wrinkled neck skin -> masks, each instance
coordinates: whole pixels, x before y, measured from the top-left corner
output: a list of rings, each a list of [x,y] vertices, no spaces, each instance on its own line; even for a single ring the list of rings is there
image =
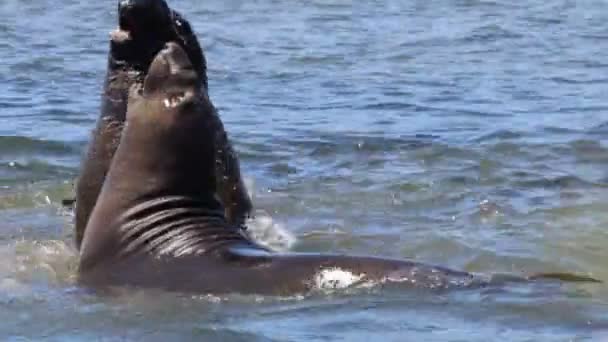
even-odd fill
[[[213,132],[210,121],[205,115],[193,115],[181,118],[178,126],[167,130],[165,120],[173,120],[161,114],[152,120],[144,115],[128,119],[97,203],[90,218],[81,254],[81,270],[86,270],[104,262],[111,262],[117,258],[124,259],[125,255],[179,256],[207,253],[227,243],[242,242],[246,244],[250,243],[243,235],[238,226],[229,225],[224,216],[224,209],[215,195],[215,135],[206,136],[200,132]],[[210,104],[206,110],[211,112],[213,108]],[[144,113],[150,112],[145,108],[141,108]]]
[[[164,33],[159,37],[149,37],[141,42],[137,40],[126,42],[112,37],[109,48],[107,72],[101,97],[101,113],[88,148],[87,155],[83,161],[76,189],[75,230],[75,244],[79,249],[83,238],[86,226],[99,195],[111,161],[119,142],[126,115],[129,90],[131,86],[142,83],[152,59],[165,43],[164,39],[171,39],[183,46],[198,73],[201,85],[206,91],[207,87],[206,61],[200,45],[189,24],[179,13],[172,11],[174,33],[170,34]]]

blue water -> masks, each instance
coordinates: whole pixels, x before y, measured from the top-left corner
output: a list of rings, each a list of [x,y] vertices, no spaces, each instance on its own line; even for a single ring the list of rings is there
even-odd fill
[[[608,3],[604,1],[391,1],[174,1],[170,5],[186,14],[198,34],[209,62],[210,94],[240,155],[242,169],[252,192],[258,216],[249,227],[260,240],[282,250],[343,252],[405,258],[486,274],[573,271],[608,281]],[[218,297],[131,291],[108,297],[93,295],[75,285],[76,254],[72,245],[72,214],[59,203],[72,194],[72,182],[98,113],[110,31],[116,26],[115,1],[0,0],[0,261],[0,335],[3,340],[70,341],[108,340],[329,341],[557,341],[608,340],[608,284],[528,284],[455,291],[414,290],[388,286],[327,291],[286,298],[234,296]]]

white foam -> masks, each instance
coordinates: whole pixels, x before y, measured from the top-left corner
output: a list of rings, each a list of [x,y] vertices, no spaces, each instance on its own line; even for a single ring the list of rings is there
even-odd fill
[[[323,269],[317,273],[314,277],[314,285],[316,289],[325,290],[344,289],[358,284],[365,279],[365,274],[355,274],[349,271],[338,268],[330,268],[326,269]]]
[[[292,234],[282,225],[274,221],[270,214],[264,210],[257,209],[254,213],[254,218],[247,220],[246,224],[248,229],[248,233],[250,237],[260,244],[276,251],[288,251],[296,242],[296,237]],[[244,177],[243,180],[246,188],[251,199],[255,202],[254,198],[255,186],[254,179],[249,177]]]
[[[5,278],[0,280],[0,295],[5,296],[10,298],[15,297],[24,297],[33,293],[33,292],[30,286],[13,278]]]
[[[4,262],[0,264],[0,280],[7,281],[2,287],[6,289],[11,288],[14,284],[10,278],[18,282],[22,282],[27,283],[34,280],[40,280],[51,283],[64,283],[72,281],[74,267],[77,256],[74,250],[63,241],[55,240],[47,241],[17,241],[13,242],[8,245],[0,246],[0,257]]]
[[[243,182],[250,198],[253,200],[254,196],[254,189],[255,183],[253,178],[247,177],[243,177]]]
[[[285,251],[290,249],[296,242],[297,238],[282,225],[275,222],[269,214],[262,210],[256,210],[254,218],[247,221],[248,233],[255,241],[276,251]]]

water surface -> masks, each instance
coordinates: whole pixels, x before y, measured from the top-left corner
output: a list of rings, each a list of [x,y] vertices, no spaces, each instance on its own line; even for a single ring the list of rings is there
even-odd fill
[[[328,251],[407,258],[485,274],[573,271],[608,281],[608,3],[601,1],[450,1],[208,1],[176,0],[171,5],[185,13],[199,36],[208,59],[211,96],[240,155],[242,168],[250,185],[259,217],[249,227],[263,241],[281,250]],[[116,26],[115,1],[88,2],[0,0],[0,157],[0,337],[10,340],[86,341],[101,338],[109,340],[344,341],[534,341],[608,340],[608,286],[604,284],[517,284],[459,291],[414,290],[391,286],[324,291],[287,298],[240,296],[214,297],[134,291],[107,297],[90,294],[74,284],[76,258],[72,242],[72,213],[61,208],[61,199],[70,195],[80,159],[97,116],[108,47],[108,32]]]

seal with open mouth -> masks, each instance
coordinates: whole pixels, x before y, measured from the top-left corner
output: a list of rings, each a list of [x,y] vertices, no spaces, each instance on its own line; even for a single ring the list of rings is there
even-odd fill
[[[206,60],[197,39],[188,22],[177,12],[169,8],[165,0],[121,0],[118,6],[119,28],[111,33],[108,67],[102,97],[101,115],[93,132],[92,140],[85,158],[82,163],[81,170],[76,186],[75,237],[76,247],[80,246],[89,217],[97,199],[122,132],[127,108],[128,90],[132,85],[143,81],[151,61],[167,42],[173,41],[182,47],[192,64],[196,75],[196,83],[207,91]],[[215,169],[218,175],[216,179],[216,193],[225,208],[225,217],[233,224],[242,225],[252,209],[252,204],[241,177],[238,158],[229,141],[217,112],[213,109],[213,114],[207,117],[223,134],[218,141]]]

